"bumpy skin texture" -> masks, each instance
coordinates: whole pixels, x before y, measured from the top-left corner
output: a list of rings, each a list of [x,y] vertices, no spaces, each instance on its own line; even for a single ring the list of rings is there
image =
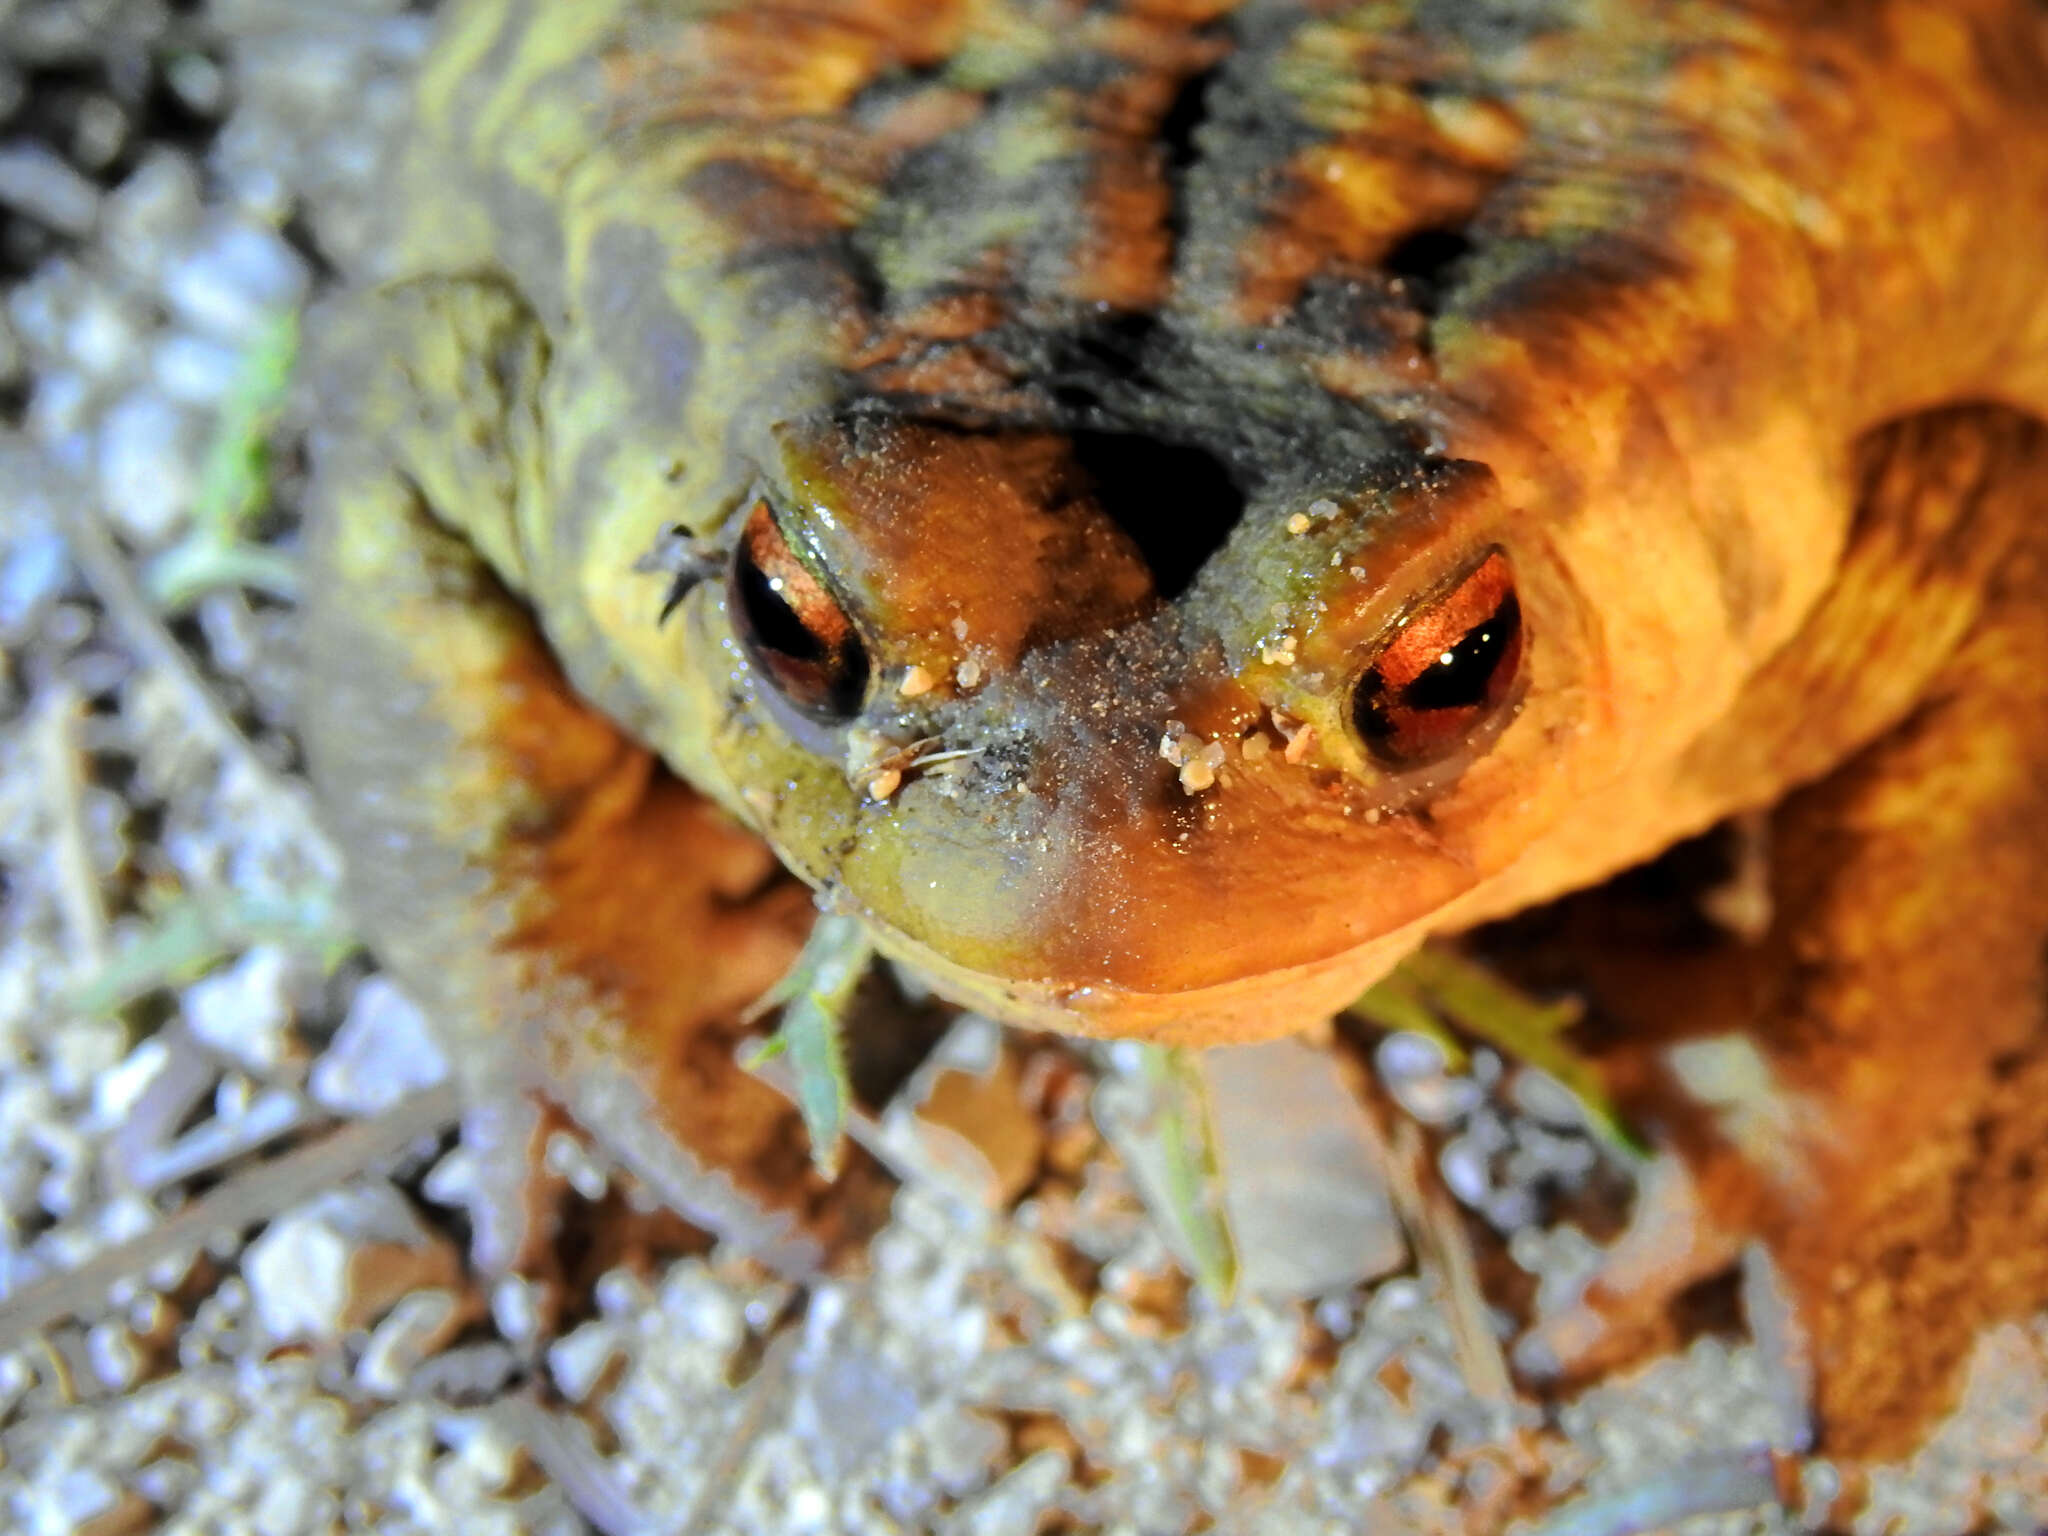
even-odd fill
[[[1973,1151],[2012,1136],[2010,1188],[2025,1191],[2033,1096],[2010,1097],[2040,1051],[2041,848],[2039,446],[2027,418],[2048,412],[2048,28],[2030,0],[1733,3],[1191,0],[808,0],[808,4],[457,0],[424,81],[385,284],[332,342],[338,422],[321,449],[310,744],[380,944],[455,1031],[536,1044],[535,1060],[672,1063],[786,959],[803,919],[766,857],[654,762],[712,798],[950,994],[1024,1024],[1205,1043],[1285,1033],[1347,1001],[1419,941],[1589,884],[1732,812],[1787,803],[1778,930],[1721,972],[1748,979],[1666,1033],[1745,1034],[1760,1068],[1741,1102],[1662,1046],[1616,1068],[1687,1150],[1706,1213],[1673,1276],[1707,1264],[1740,1229],[1769,1238],[1823,1341],[1822,1404],[1840,1444],[1882,1446],[1910,1411],[1855,1416],[1855,1342],[1917,1302],[1894,1261],[1873,1301],[1840,1302],[1881,1206],[1993,1235],[2018,1207],[1964,1215]],[[1356,727],[1350,701],[1377,646],[1495,550],[1512,569],[1523,643],[1511,700],[1427,768],[1392,768]],[[755,507],[859,633],[873,681],[852,722],[804,717],[747,649],[722,569]],[[700,1060],[696,1095],[742,1157],[772,1119]],[[1217,782],[1192,791],[1159,749],[1171,722],[1224,750]],[[1958,1324],[2046,1295],[2048,1262],[2019,1258]],[[1869,1178],[1872,1136],[1925,1133],[1927,1169]]]

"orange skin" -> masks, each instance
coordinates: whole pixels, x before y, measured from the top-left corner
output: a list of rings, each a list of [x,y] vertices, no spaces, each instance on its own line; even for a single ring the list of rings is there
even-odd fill
[[[1876,1205],[1954,1215],[1963,1142],[1901,1182],[1869,1178],[1868,1139],[1910,1126],[1936,1146],[2034,1059],[2047,918],[2020,896],[1977,914],[1961,871],[2030,866],[2041,837],[2035,595],[2037,443],[2017,422],[2048,408],[2048,22],[2028,0],[1872,0],[1867,6],[1584,0],[1543,29],[1316,11],[1240,34],[1228,4],[1143,1],[1055,16],[1022,0],[811,0],[800,6],[529,8],[469,0],[427,68],[385,288],[330,343],[341,419],[320,449],[309,749],[357,864],[368,931],[464,1037],[513,1030],[553,1072],[593,1054],[666,1085],[675,1053],[786,962],[803,924],[766,864],[649,771],[655,754],[954,998],[1030,1026],[1200,1044],[1286,1034],[1344,1005],[1418,943],[1590,885],[1731,814],[1788,802],[1777,935],[1615,1072],[1688,1155],[1702,1205],[1687,1251],[1653,1266],[1668,1280],[1722,1259],[1730,1233],[1762,1232],[1824,1341],[1820,1406],[1837,1445],[1894,1448],[1949,1378],[1913,1364],[1896,1392],[1862,1383],[1836,1283]],[[1409,681],[1439,641],[1492,659],[1458,714],[1366,730],[1359,690]],[[1762,1140],[1668,1037],[1741,1032],[1800,1132]],[[2026,1261],[1959,1325],[2048,1296],[2048,1261]],[[1506,650],[1473,640],[1511,591],[1520,624]],[[1938,1000],[1966,994],[1988,1011],[1960,1025]],[[1222,746],[1208,780],[1174,757]],[[1857,1318],[1908,1306],[1895,1284]],[[577,997],[575,1024],[533,997]]]

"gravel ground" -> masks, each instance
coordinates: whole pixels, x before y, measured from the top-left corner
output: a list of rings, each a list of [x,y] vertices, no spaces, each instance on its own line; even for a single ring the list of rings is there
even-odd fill
[[[1552,1211],[1622,1181],[1553,1084],[1482,1053],[1455,1071],[1419,1036],[1345,1049],[1280,1045],[1237,1056],[1211,1082],[1241,1260],[1239,1300],[1223,1306],[1187,1283],[1177,1256],[1201,1235],[1172,1215],[1161,1087],[1134,1052],[1082,1054],[965,1019],[863,1136],[900,1181],[886,1230],[832,1273],[779,1272],[746,1256],[742,1220],[672,1220],[615,1154],[566,1125],[459,1111],[419,1013],[352,948],[292,740],[297,429],[317,403],[281,393],[303,305],[371,261],[376,168],[431,22],[395,0],[0,0],[0,1009],[0,1528],[28,1533],[828,1531],[1418,1532],[1492,1530],[1548,1510],[1551,1531],[1632,1531],[1705,1508],[1688,1530],[1788,1530],[1830,1498],[1833,1468],[1767,1452],[1799,1434],[1781,1353],[1721,1337],[1559,1406],[1519,1394],[1502,1364],[1513,1324],[1480,1302],[1472,1266],[1492,1254],[1550,1311],[1569,1305],[1598,1251]],[[2048,1524],[2048,1320],[1985,1340],[1964,1411],[1909,1468],[1873,1477],[1856,1530],[2036,1529]],[[580,1251],[550,1274],[481,1280],[466,1258],[526,1132],[541,1144],[538,1183]]]

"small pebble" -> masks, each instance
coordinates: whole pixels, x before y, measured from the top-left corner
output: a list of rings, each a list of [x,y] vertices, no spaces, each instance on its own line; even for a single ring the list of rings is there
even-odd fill
[[[188,414],[154,391],[137,389],[109,408],[100,426],[97,461],[102,499],[110,518],[120,531],[144,546],[157,547],[170,539],[190,506],[194,489],[195,429]]]
[[[1404,1029],[1392,1032],[1381,1038],[1375,1050],[1375,1064],[1382,1077],[1390,1081],[1440,1076],[1449,1069],[1443,1046],[1436,1040],[1417,1031]]]
[[[0,641],[24,638],[38,627],[41,616],[60,593],[70,574],[69,548],[60,534],[40,521],[18,525],[13,537],[0,548]]]
[[[1471,1138],[1460,1136],[1447,1143],[1439,1154],[1438,1165],[1446,1186],[1455,1198],[1470,1208],[1479,1209],[1485,1205],[1492,1190],[1489,1156]]]
[[[262,945],[250,950],[232,965],[188,987],[181,1001],[183,1016],[194,1037],[214,1051],[260,1078],[271,1076],[292,1053],[296,1043],[291,1037],[292,1008],[288,993],[292,962],[278,946]]]
[[[44,144],[30,139],[0,146],[0,203],[60,234],[82,239],[91,233],[99,216],[101,194],[94,184]]]
[[[95,396],[92,383],[75,368],[52,365],[38,377],[27,415],[28,430],[46,447],[50,460],[70,471],[85,468],[90,461],[89,415]]]
[[[140,1496],[120,1487],[108,1474],[95,1468],[79,1467],[60,1476],[55,1487],[55,1498],[30,1517],[28,1536],[121,1536],[138,1536],[149,1528],[151,1512]]]
[[[93,94],[79,104],[73,128],[70,152],[73,159],[88,170],[100,173],[114,162],[128,142],[131,126],[127,113],[118,102],[103,94]]]
[[[110,1128],[119,1126],[131,1108],[154,1079],[170,1064],[172,1053],[162,1036],[152,1036],[137,1044],[120,1063],[99,1074],[92,1085],[93,1119],[100,1125]]]
[[[421,1010],[388,977],[369,976],[355,991],[341,1026],[309,1075],[308,1089],[315,1102],[339,1114],[369,1117],[387,1110],[411,1094],[436,1086],[448,1077],[449,1067]]]
[[[1191,742],[1198,743],[1200,738],[1190,733],[1184,723],[1177,720],[1168,720],[1159,744],[1159,756],[1170,765],[1177,768],[1185,764],[1191,756]]]
[[[448,1240],[428,1231],[403,1195],[386,1183],[360,1183],[327,1193],[272,1223],[244,1254],[242,1266],[258,1321],[273,1340],[333,1341],[352,1329],[370,1326],[407,1292],[427,1286],[452,1286],[460,1274],[460,1261]]]
[[[0,1355],[0,1410],[10,1405],[33,1386],[36,1380],[35,1371],[19,1352]]]
[[[227,343],[247,343],[272,316],[296,306],[310,280],[303,259],[279,236],[267,229],[239,221],[217,224],[193,250],[170,265],[163,275],[164,295],[178,317],[196,331]]]
[[[544,1148],[543,1163],[548,1172],[561,1178],[584,1200],[595,1201],[604,1197],[608,1184],[607,1174],[581,1139],[564,1131],[555,1131],[549,1135]]]
[[[241,356],[230,347],[194,335],[175,333],[160,339],[153,351],[152,372],[158,387],[175,400],[190,405],[213,407],[235,387],[243,365]]]
[[[609,1317],[620,1318],[653,1305],[652,1296],[641,1277],[628,1269],[612,1269],[600,1276],[593,1290],[593,1297],[600,1312]],[[758,1326],[765,1326],[765,1318]]]
[[[1586,1118],[1579,1100],[1556,1079],[1538,1069],[1523,1067],[1515,1075],[1509,1089],[1511,1102],[1524,1112],[1545,1125],[1561,1129],[1576,1129],[1584,1127]]]
[[[197,168],[187,155],[164,146],[153,146],[121,184],[109,194],[103,207],[104,245],[121,266],[153,282],[167,249],[180,242],[201,217],[201,183]]]
[[[1439,1126],[1453,1124],[1468,1116],[1483,1097],[1483,1090],[1472,1078],[1460,1075],[1393,1077],[1387,1079],[1388,1089],[1405,1111],[1423,1124]]]
[[[87,1353],[94,1375],[101,1385],[111,1391],[126,1391],[138,1381],[142,1372],[143,1358],[134,1336],[119,1322],[100,1322],[87,1331]]]
[[[219,116],[226,101],[226,79],[219,65],[202,54],[188,51],[174,55],[167,63],[164,71],[166,83],[184,105],[197,116],[210,118]]]
[[[131,371],[138,344],[138,322],[129,305],[114,294],[96,291],[85,295],[74,309],[65,328],[63,346],[68,359],[96,382],[124,377]]]
[[[625,1352],[626,1340],[617,1323],[601,1320],[584,1324],[549,1346],[547,1356],[550,1378],[568,1400],[577,1403],[589,1401]]]
[[[534,1339],[538,1331],[542,1308],[542,1293],[538,1283],[519,1276],[506,1276],[491,1289],[490,1302],[493,1323],[505,1338],[515,1343],[527,1343]]]
[[[422,1362],[451,1337],[459,1322],[459,1298],[449,1290],[436,1288],[412,1292],[399,1299],[372,1331],[357,1365],[356,1383],[366,1391],[385,1398],[400,1398]]]

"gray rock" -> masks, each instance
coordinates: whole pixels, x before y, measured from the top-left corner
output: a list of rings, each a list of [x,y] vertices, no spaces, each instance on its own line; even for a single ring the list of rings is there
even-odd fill
[[[135,366],[140,332],[140,318],[123,298],[107,290],[91,290],[82,295],[65,328],[64,349],[67,359],[89,378],[97,382],[125,378]]]
[[[152,369],[157,385],[173,399],[188,404],[213,407],[235,386],[243,363],[239,352],[214,340],[177,332],[159,341],[153,351]]]
[[[1236,1251],[1239,1287],[1249,1296],[1302,1298],[1385,1273],[1405,1262],[1408,1249],[1388,1200],[1364,1112],[1341,1079],[1330,1055],[1291,1039],[1250,1046],[1217,1048],[1200,1054],[1225,1212]],[[1099,1084],[1094,1103],[1097,1122],[1122,1156],[1156,1221],[1183,1263],[1193,1266],[1188,1237],[1176,1219],[1172,1164],[1176,1155],[1158,1102],[1159,1086],[1134,1070]],[[1130,1054],[1110,1048],[1111,1060]]]
[[[257,1321],[273,1340],[333,1341],[352,1330],[371,1326],[408,1292],[433,1286],[457,1288],[460,1265],[453,1247],[424,1227],[408,1201],[392,1186],[379,1182],[353,1185],[324,1195],[273,1223],[247,1250],[242,1266]]]
[[[1056,1510],[1060,1496],[1072,1483],[1072,1466],[1064,1452],[1048,1449],[1031,1456],[984,1492],[962,1503],[948,1518],[945,1527],[948,1536],[1002,1536],[1006,1533],[1038,1529],[1044,1519]]]
[[[159,145],[150,149],[132,173],[106,197],[101,216],[106,250],[117,262],[152,285],[169,247],[196,226],[201,216],[201,187],[198,169],[187,154]]]
[[[60,234],[82,238],[94,231],[102,196],[92,182],[46,146],[30,139],[0,146],[0,203]]]
[[[1452,1195],[1468,1207],[1479,1208],[1485,1205],[1493,1190],[1490,1153],[1474,1137],[1467,1135],[1454,1138],[1445,1144],[1438,1158],[1439,1171]]]
[[[215,1052],[260,1078],[273,1076],[295,1050],[291,1029],[293,1013],[289,992],[291,963],[282,949],[267,945],[252,948],[231,966],[206,977],[186,990],[181,1008],[192,1035]]]
[[[168,542],[188,512],[195,490],[196,427],[190,415],[155,390],[138,389],[124,396],[105,414],[98,433],[97,466],[104,510],[119,529],[141,545],[153,547]]]
[[[462,1321],[461,1297],[449,1290],[436,1288],[414,1292],[401,1298],[372,1332],[360,1359],[355,1378],[358,1386],[372,1395],[392,1399],[401,1397],[422,1363],[452,1336]]]
[[[70,570],[68,547],[58,531],[39,518],[24,517],[11,538],[0,549],[0,642],[14,644],[36,631],[41,617],[62,591]],[[10,515],[18,515],[18,509],[9,509]]]
[[[1587,1123],[1583,1106],[1572,1092],[1547,1073],[1531,1067],[1521,1067],[1513,1077],[1509,1091],[1511,1102],[1525,1113],[1548,1127],[1567,1130],[1583,1129]]]
[[[202,117],[217,117],[227,102],[226,76],[213,60],[199,53],[182,53],[166,62],[165,79],[171,90],[188,109]]]
[[[626,1328],[613,1320],[598,1320],[584,1324],[549,1346],[546,1355],[550,1379],[570,1402],[588,1402],[627,1352],[629,1341]]]
[[[1291,1039],[1212,1051],[1205,1058],[1228,1212],[1238,1245],[1242,1284],[1250,1295],[1305,1297],[1385,1273],[1407,1261],[1407,1246],[1390,1205],[1365,1113],[1340,1076],[1331,1054]]]
[[[71,157],[82,166],[96,172],[103,171],[114,162],[128,142],[132,127],[128,114],[118,101],[103,94],[93,94],[79,104],[70,147]]]
[[[1400,1030],[1381,1039],[1375,1051],[1375,1064],[1389,1092],[1409,1115],[1425,1124],[1437,1126],[1452,1124],[1468,1115],[1483,1096],[1483,1087],[1471,1077],[1451,1072],[1440,1044],[1422,1035]]]
[[[372,976],[358,986],[340,1029],[311,1072],[308,1088],[315,1102],[339,1114],[366,1116],[382,1113],[410,1094],[437,1085],[448,1077],[448,1065],[420,1009],[384,976]]]
[[[163,277],[163,294],[177,316],[195,331],[225,342],[242,343],[252,339],[272,317],[301,303],[310,279],[304,261],[273,231],[243,221],[217,221],[193,249],[170,264]]]

